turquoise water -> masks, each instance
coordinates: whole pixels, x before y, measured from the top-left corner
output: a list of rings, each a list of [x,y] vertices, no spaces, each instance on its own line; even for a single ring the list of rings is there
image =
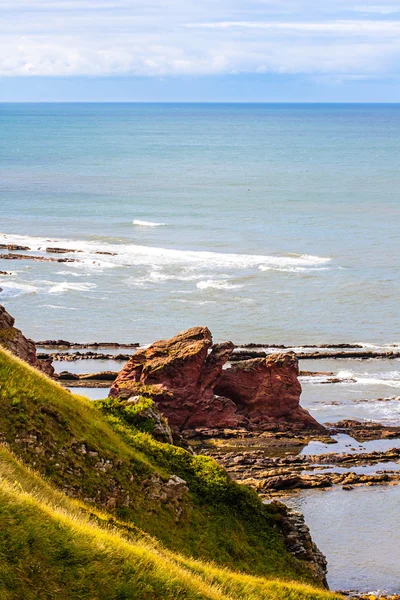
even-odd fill
[[[196,324],[208,324],[217,340],[231,339],[237,342],[312,343],[335,341],[399,342],[398,331],[400,187],[399,153],[400,141],[400,105],[309,105],[70,104],[4,105],[0,105],[0,173],[1,243],[21,240],[34,249],[54,245],[84,250],[72,256],[81,262],[68,264],[1,261],[0,269],[13,271],[13,276],[0,278],[0,299],[18,319],[18,323],[32,338],[63,337],[79,341],[104,340],[150,342]],[[117,256],[95,255],[96,251],[115,251]]]

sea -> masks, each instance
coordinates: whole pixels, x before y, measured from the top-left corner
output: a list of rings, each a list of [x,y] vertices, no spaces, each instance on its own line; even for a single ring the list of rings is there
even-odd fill
[[[400,292],[400,105],[382,104],[0,104],[0,245],[14,244],[30,248],[21,254],[69,261],[0,260],[0,288],[0,299],[25,334],[37,340],[62,339],[74,342],[135,342],[145,345],[197,325],[208,325],[216,342],[231,340],[237,344],[288,345],[298,349],[317,344],[355,343],[366,349],[400,350],[399,300]],[[399,487],[382,486],[351,491],[306,491],[292,502],[303,511],[315,540],[328,558],[328,581],[333,589],[400,591]],[[331,360],[301,361],[301,369],[321,372],[320,376],[302,376],[302,403],[322,424],[348,418],[400,425],[400,360]],[[69,371],[100,371],[97,362],[68,363]],[[337,440],[341,451],[358,444],[345,438]],[[122,365],[111,360],[102,366],[115,371]],[[63,254],[50,253],[47,248],[65,249]],[[98,398],[108,390],[92,390]]]
[[[396,343],[400,341],[398,299],[400,295],[399,225],[400,221],[400,105],[319,104],[0,104],[0,243],[19,242],[34,249],[56,245],[81,250],[75,263],[2,262],[2,269],[14,272],[10,279],[1,278],[0,301],[11,307],[21,326],[34,339],[62,337],[76,341],[105,340],[147,343],[195,325],[208,325],[217,341],[302,344],[336,342]],[[96,254],[111,251],[115,256]]]

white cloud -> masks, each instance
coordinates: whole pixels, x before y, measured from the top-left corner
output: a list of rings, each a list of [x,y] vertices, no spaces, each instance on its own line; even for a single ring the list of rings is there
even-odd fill
[[[380,5],[367,1],[332,0],[328,3],[318,3],[314,0],[221,0],[218,4],[212,0],[17,0],[0,0],[2,19],[0,26],[0,76],[36,75],[57,76],[130,74],[150,76],[189,75],[250,72],[259,73],[299,73],[324,76],[332,78],[370,77],[383,72],[394,72],[400,59],[400,20],[389,18],[399,2]],[[381,15],[376,20],[372,16],[373,12]],[[368,14],[368,18],[362,18],[362,13]]]

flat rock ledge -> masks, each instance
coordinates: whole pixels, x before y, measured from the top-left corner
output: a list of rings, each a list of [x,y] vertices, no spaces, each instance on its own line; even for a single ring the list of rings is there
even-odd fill
[[[371,485],[397,483],[400,481],[400,470],[388,469],[381,467],[373,472],[358,473],[350,469],[354,467],[366,467],[384,463],[398,463],[400,459],[400,448],[394,448],[384,451],[375,451],[367,453],[331,453],[320,455],[303,455],[267,456],[265,450],[260,449],[256,450],[227,452],[223,450],[212,450],[208,449],[204,452],[212,457],[224,467],[233,479],[239,483],[251,486],[264,498],[298,491],[304,489],[329,488],[335,485],[342,485],[344,490],[350,490],[356,485]]]

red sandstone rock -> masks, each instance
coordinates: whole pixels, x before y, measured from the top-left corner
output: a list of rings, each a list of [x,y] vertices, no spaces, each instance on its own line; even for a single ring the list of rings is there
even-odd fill
[[[235,426],[238,422],[238,418],[234,417],[235,407],[231,401],[215,401],[213,389],[224,365],[232,353],[234,346],[231,342],[214,346],[209,354],[213,339],[210,332],[206,327],[195,327],[177,335],[169,340],[163,340],[156,342],[148,348],[133,355],[115,381],[110,391],[111,396],[124,398],[145,392],[153,397],[162,413],[166,415],[171,426],[193,428],[199,426]],[[144,389],[144,385],[152,388]]]
[[[51,364],[51,360],[47,360],[41,361],[37,359],[35,342],[25,337],[20,330],[14,327],[15,320],[6,310],[1,304],[0,306],[0,346],[4,347],[20,358],[24,360],[34,367],[37,368],[50,376],[54,375],[54,369]]]
[[[110,396],[125,398],[139,394],[151,396],[172,426],[183,429],[206,428],[233,428],[242,426],[262,429],[277,425],[286,425],[318,429],[323,428],[299,404],[301,388],[298,378],[298,363],[295,353],[282,354],[238,363],[223,371],[223,366],[229,361],[234,347],[231,342],[212,346],[211,332],[205,327],[197,327],[181,333],[169,340],[162,340],[133,355],[116,379],[110,391]]]
[[[269,423],[290,423],[301,427],[322,428],[308,412],[299,406],[299,402],[302,389],[298,379],[299,372],[297,356],[293,351],[282,354],[273,354],[265,358],[260,358],[234,363],[230,368],[223,371],[214,390],[216,394],[231,398],[236,405],[238,413],[249,419],[251,424],[262,427]]]

